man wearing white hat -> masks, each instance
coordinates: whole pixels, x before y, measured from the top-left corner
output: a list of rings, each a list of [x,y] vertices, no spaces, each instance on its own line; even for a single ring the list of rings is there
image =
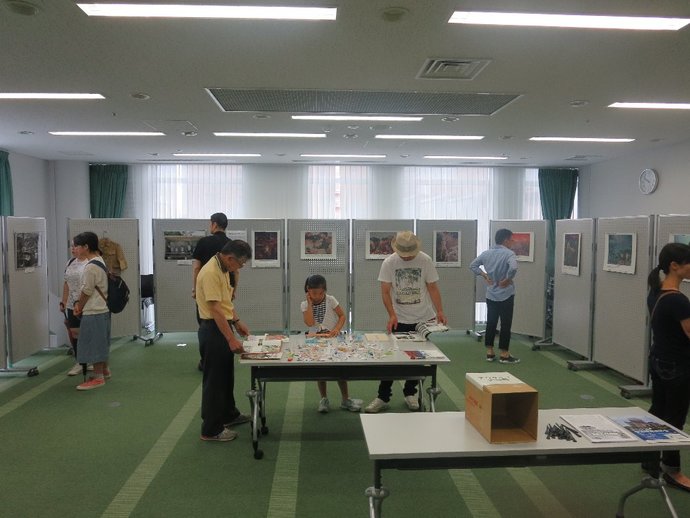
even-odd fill
[[[410,231],[398,232],[392,243],[393,253],[384,260],[381,266],[378,278],[381,284],[382,299],[389,316],[387,327],[388,332],[403,332],[414,331],[417,324],[434,319],[441,324],[447,323],[437,282],[439,277],[432,260],[428,255],[420,251],[420,240]],[[393,380],[384,380],[379,383],[378,395],[364,410],[368,413],[377,413],[388,408],[393,386]],[[419,410],[419,400],[417,396],[417,380],[406,380],[403,391],[406,404],[411,411]]]

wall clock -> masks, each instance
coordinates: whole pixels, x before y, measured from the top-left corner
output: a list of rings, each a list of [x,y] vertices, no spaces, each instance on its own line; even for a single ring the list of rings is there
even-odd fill
[[[657,189],[659,179],[658,174],[654,169],[644,169],[640,175],[639,180],[639,188],[641,193],[647,195],[652,193]]]

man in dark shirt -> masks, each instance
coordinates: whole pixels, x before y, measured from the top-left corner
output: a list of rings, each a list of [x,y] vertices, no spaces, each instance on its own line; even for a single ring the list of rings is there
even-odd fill
[[[192,255],[193,275],[193,280],[192,297],[196,299],[196,285],[199,272],[204,265],[222,249],[229,239],[226,235],[226,230],[228,222],[227,216],[222,212],[211,214],[209,226],[209,235],[204,237],[199,240]],[[236,290],[239,272],[230,272],[230,284]],[[200,346],[200,352],[201,358],[198,365],[199,371],[203,370],[203,352]],[[196,315],[198,323],[201,324],[201,320],[199,316],[198,307],[196,307]]]

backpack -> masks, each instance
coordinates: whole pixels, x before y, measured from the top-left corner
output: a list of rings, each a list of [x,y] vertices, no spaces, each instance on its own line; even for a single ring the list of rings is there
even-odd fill
[[[108,308],[111,313],[120,313],[125,307],[129,299],[130,290],[124,280],[120,277],[115,275],[108,271],[107,267],[101,261],[92,260],[87,264],[96,264],[106,272],[108,281],[108,296],[106,298],[97,286],[96,289],[106,302]]]

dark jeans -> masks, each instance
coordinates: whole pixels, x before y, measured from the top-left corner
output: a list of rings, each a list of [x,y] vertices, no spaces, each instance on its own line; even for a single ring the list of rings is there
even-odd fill
[[[487,306],[487,320],[485,338],[485,343],[486,347],[493,347],[498,323],[500,318],[501,325],[499,339],[499,349],[509,351],[514,305],[514,296],[512,296],[503,301],[486,300]]]
[[[381,380],[378,389],[378,398],[386,402],[389,402],[392,395],[392,386],[394,382],[393,380]],[[403,392],[404,396],[415,395],[417,392],[418,380],[406,380],[404,385]],[[410,324],[398,323],[392,332],[404,332],[415,331],[416,324]]]
[[[683,429],[690,405],[690,365],[659,360],[652,356],[650,360],[650,372],[652,383],[652,402],[649,412],[679,429]],[[663,464],[671,468],[680,468],[680,454],[678,450],[664,451],[661,457]]]
[[[201,434],[207,436],[213,436],[222,432],[225,424],[230,422],[240,414],[236,406],[234,395],[234,355],[230,349],[224,337],[213,320],[202,320],[198,333],[199,342],[204,351],[201,416],[203,421],[201,430]]]

